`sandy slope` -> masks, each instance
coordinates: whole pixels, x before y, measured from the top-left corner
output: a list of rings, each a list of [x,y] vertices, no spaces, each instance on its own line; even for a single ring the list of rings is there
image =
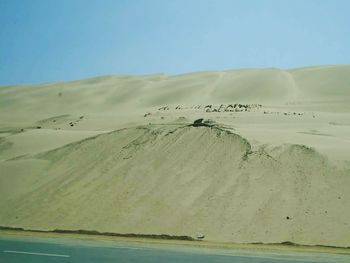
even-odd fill
[[[161,75],[147,76],[112,76],[79,81],[29,86],[0,87],[0,225],[40,229],[84,229],[124,233],[187,235],[205,234],[207,240],[221,241],[273,243],[287,241],[303,244],[314,244],[350,247],[350,120],[350,66],[326,66],[285,71],[277,69],[250,69],[220,72],[206,72],[172,76]],[[188,125],[198,118],[213,120],[213,127],[195,127]]]

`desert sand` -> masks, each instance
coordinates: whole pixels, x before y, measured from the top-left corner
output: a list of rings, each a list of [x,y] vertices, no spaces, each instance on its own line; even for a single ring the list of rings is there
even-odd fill
[[[73,230],[80,229],[120,233],[183,235],[194,237],[204,235],[206,241],[244,243],[281,243],[286,241],[304,245],[316,245],[350,247],[350,65],[313,67],[287,70],[275,69],[247,69],[216,72],[203,72],[172,76],[163,74],[143,76],[104,76],[85,80],[34,85],[0,86],[0,226],[42,230],[66,229]],[[204,119],[197,125],[192,125],[197,119]]]

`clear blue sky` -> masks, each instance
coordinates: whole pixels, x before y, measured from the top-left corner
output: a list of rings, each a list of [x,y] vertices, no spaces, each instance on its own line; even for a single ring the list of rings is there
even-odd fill
[[[195,71],[258,67],[279,67],[286,68],[324,64],[350,64],[350,1],[346,0],[89,0],[0,0],[0,85],[23,83],[34,83],[78,79],[100,75],[117,74],[141,74],[162,73],[175,74]]]

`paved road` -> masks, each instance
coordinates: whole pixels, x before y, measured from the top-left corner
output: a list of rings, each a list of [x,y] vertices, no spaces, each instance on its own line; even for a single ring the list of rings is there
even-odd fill
[[[206,250],[202,253],[200,248],[193,251],[186,249],[168,250],[149,247],[135,247],[134,245],[128,246],[115,244],[113,245],[102,242],[100,247],[98,242],[78,241],[74,241],[66,242],[59,239],[51,239],[51,240],[36,238],[34,240],[26,238],[21,239],[0,237],[0,263],[15,263],[24,262],[29,263],[33,262],[38,263],[44,262],[47,263],[60,262],[58,263],[73,262],[85,263],[94,262],[102,262],[143,263],[182,263],[186,262],[195,263],[229,263],[286,263],[297,262],[301,263],[338,262],[350,262],[350,257],[344,256],[333,256],[336,258],[321,258],[305,257],[306,260],[299,256],[294,258],[289,255],[285,257],[281,256],[276,257],[266,255],[258,256],[255,254],[249,255],[221,255],[214,251]]]

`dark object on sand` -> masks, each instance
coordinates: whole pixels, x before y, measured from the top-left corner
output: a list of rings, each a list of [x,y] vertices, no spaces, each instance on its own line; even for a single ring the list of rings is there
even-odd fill
[[[194,124],[201,124],[202,123],[204,119],[202,118],[196,120],[195,119]]]
[[[196,120],[195,120],[193,124],[191,125],[194,127],[206,126],[207,127],[211,127],[213,126],[208,123],[209,122],[203,121],[205,119],[201,118]]]
[[[203,234],[197,234],[196,237],[197,240],[203,240],[205,237],[205,235]]]
[[[41,126],[38,126],[35,128],[40,129],[41,129]]]

